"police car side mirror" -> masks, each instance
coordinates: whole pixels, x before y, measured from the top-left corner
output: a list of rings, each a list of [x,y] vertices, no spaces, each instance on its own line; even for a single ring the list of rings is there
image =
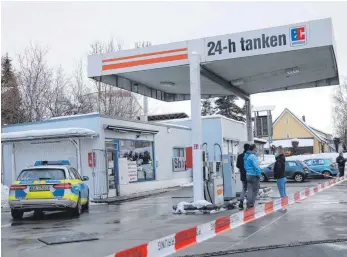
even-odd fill
[[[83,181],[88,181],[89,179],[89,177],[87,176],[83,176]]]

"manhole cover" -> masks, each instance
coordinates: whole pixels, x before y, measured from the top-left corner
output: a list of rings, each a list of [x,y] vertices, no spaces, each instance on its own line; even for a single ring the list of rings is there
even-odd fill
[[[77,233],[75,234],[64,235],[41,237],[43,238],[38,238],[38,240],[48,245],[61,244],[86,241],[98,240],[98,238],[96,236],[87,234],[85,233]]]

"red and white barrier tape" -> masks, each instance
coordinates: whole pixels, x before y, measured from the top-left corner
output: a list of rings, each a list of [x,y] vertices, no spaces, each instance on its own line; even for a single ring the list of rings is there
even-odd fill
[[[230,216],[224,216],[210,222],[187,229],[156,240],[151,241],[148,243],[124,250],[108,256],[106,257],[161,257],[170,255],[190,246],[207,240],[214,237],[219,234],[232,229],[279,210],[298,201],[306,199],[306,198],[333,186],[347,179],[347,174],[346,176],[336,178],[303,190],[282,198],[277,199],[244,211],[236,213]]]

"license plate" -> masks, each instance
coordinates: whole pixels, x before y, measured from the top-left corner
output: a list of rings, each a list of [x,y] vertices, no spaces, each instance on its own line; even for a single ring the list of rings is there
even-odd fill
[[[31,186],[30,189],[31,192],[44,191],[50,191],[50,186],[48,185],[34,185],[36,186]]]

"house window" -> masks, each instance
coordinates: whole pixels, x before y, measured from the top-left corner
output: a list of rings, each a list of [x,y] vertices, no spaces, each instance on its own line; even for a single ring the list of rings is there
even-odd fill
[[[289,120],[286,116],[285,120],[285,124],[288,124],[289,122]]]
[[[173,157],[185,157],[185,149],[183,148],[173,148]]]
[[[290,138],[290,133],[288,132],[286,132],[286,138]]]

